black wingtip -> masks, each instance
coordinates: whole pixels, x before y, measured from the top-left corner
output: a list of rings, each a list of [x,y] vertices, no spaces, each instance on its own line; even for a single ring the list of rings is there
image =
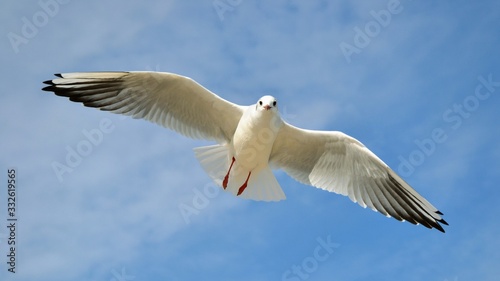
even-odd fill
[[[436,229],[443,233],[445,233],[445,232],[444,228],[440,225],[437,225],[440,227],[436,227]]]
[[[51,91],[53,92],[56,88],[55,84],[51,81],[53,80],[47,80],[42,82],[47,85],[49,85],[44,87],[41,89],[44,91]]]
[[[54,91],[55,89],[55,85],[53,81],[54,80],[45,80],[47,81],[43,81],[43,84],[49,85],[50,86],[45,86],[45,87],[41,89],[44,91]],[[53,74],[57,77],[63,78],[61,77],[63,76],[59,73],[55,73],[57,74]]]
[[[438,224],[436,225],[440,226],[435,228],[439,230],[444,233],[445,233],[445,231],[440,224],[446,225],[447,226],[449,225],[445,220],[441,218],[442,219],[437,220]],[[439,215],[443,215],[443,213],[438,210],[438,211],[434,212]]]
[[[49,85],[41,89],[44,91],[55,92],[56,88],[56,84],[54,83],[52,79],[50,80],[43,81],[43,83]],[[60,73],[56,73],[53,75],[59,78],[63,78],[62,74]]]
[[[437,222],[433,227],[440,231],[440,232],[445,233],[445,231],[443,227],[441,226],[444,225],[448,226],[448,223],[443,219],[441,219],[436,221]]]
[[[54,87],[52,86],[45,86],[47,87],[43,87],[42,90],[43,91],[51,91],[49,92],[53,91]]]

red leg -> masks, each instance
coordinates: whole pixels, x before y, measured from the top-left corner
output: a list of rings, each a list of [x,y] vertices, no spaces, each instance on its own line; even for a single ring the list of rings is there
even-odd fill
[[[223,188],[226,189],[228,182],[229,175],[232,167],[235,161],[235,159],[236,158],[232,157],[232,161],[230,165],[229,169],[225,177],[224,176],[223,184]]]
[[[245,182],[244,183],[239,189],[237,195],[237,196],[241,195],[246,188],[248,183],[249,177],[250,179],[251,172],[252,171],[250,171]]]

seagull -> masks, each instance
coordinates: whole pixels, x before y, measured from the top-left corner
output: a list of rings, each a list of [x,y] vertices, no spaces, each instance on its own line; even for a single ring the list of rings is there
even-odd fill
[[[358,140],[339,131],[321,131],[301,129],[285,122],[280,116],[277,99],[269,95],[263,96],[253,105],[241,106],[221,98],[190,78],[173,73],[145,71],[124,72],[83,72],[55,74],[56,78],[46,81],[43,89],[90,107],[151,121],[191,138],[212,140],[219,144],[195,148],[195,155],[206,173],[223,189],[241,198],[263,201],[278,201],[286,198],[271,169],[281,169],[301,183],[346,196],[364,208],[368,207],[386,216],[445,232],[441,224],[449,225],[442,217],[442,213],[417,192],[378,157]]]

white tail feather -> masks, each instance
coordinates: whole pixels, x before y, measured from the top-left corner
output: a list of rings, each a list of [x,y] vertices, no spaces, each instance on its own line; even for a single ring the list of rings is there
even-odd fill
[[[286,199],[285,195],[270,168],[268,165],[260,169],[252,171],[246,188],[242,194],[238,196],[247,199],[262,201],[278,201]],[[198,160],[205,171],[219,186],[222,186],[222,182],[229,168],[231,161],[227,146],[219,145],[200,147],[193,149]],[[236,160],[231,170],[226,190],[236,196],[240,188],[247,178],[249,171],[241,167]]]
[[[228,150],[225,146],[219,145],[214,145],[208,146],[194,148],[195,155],[200,163],[202,167],[209,176],[220,186],[222,186],[222,182],[225,175],[229,167],[229,159]]]
[[[278,201],[286,199],[286,197],[282,189],[276,179],[270,167],[266,165],[266,167],[255,173],[255,175],[253,171],[249,180],[248,185],[244,192],[239,196],[248,199],[262,201]]]

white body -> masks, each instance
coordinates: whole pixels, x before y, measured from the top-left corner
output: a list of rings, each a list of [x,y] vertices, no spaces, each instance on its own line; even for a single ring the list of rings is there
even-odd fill
[[[282,121],[276,113],[265,109],[261,110],[257,109],[250,105],[245,111],[237,127],[232,141],[230,145],[230,152],[235,158],[235,163],[241,167],[249,171],[256,170],[256,171],[268,166],[269,159],[274,142],[279,131],[282,125]]]
[[[285,195],[274,176],[269,165],[269,159],[277,136],[284,123],[280,117],[276,105],[276,100],[270,96],[263,96],[256,105],[245,108],[234,133],[233,139],[225,145],[196,148],[195,153],[206,172],[220,185],[224,186],[222,182],[225,175],[229,175],[226,189],[235,195],[239,194],[240,187],[244,184],[248,184],[244,192],[239,195],[244,198],[266,201],[275,201],[285,199]]]

